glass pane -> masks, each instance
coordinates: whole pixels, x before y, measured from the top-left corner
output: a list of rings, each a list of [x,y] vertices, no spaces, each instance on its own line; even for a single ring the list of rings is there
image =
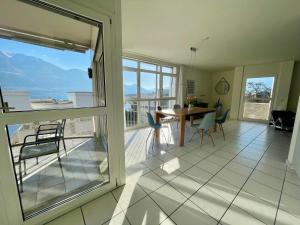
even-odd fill
[[[163,96],[166,97],[176,97],[176,79],[175,77],[167,76],[163,76]]]
[[[140,64],[140,68],[142,69],[154,71],[157,71],[157,66],[153,64],[145,63],[141,62]]]
[[[160,103],[160,107],[161,105],[162,109],[173,109],[173,107],[176,103],[176,100],[161,100]]]
[[[172,73],[172,68],[170,67],[162,67],[162,72],[165,73]]]
[[[124,58],[123,57],[122,64],[123,62],[123,67],[127,67],[136,68],[138,67],[138,65],[137,61]]]
[[[125,100],[133,97],[137,97],[137,74],[136,72],[126,71],[124,69],[123,74],[123,86],[124,96]]]
[[[141,72],[140,77],[140,88],[141,98],[155,98],[159,96],[158,94],[159,84],[159,77],[158,75],[153,73],[149,73]]]
[[[268,120],[269,118],[271,104],[273,89],[274,81],[274,77],[261,77],[259,78],[248,78],[246,81],[245,91],[244,96],[245,101],[244,102],[244,111],[243,116],[244,118],[260,120]]]
[[[105,97],[101,103],[95,100],[96,95],[95,90],[101,91],[105,88],[99,83],[97,88],[95,88],[95,71],[89,68],[93,67],[93,61],[96,43],[92,43],[79,47],[73,43],[82,40],[72,40],[67,43],[47,43],[46,39],[39,40],[35,40],[33,36],[27,35],[33,32],[30,29],[30,21],[27,25],[23,33],[14,40],[10,40],[0,37],[0,83],[4,100],[9,106],[11,111],[42,110],[53,109],[91,107],[98,106],[105,106]],[[71,39],[77,39],[71,34],[78,28],[87,29],[96,32],[81,33],[79,37],[88,40],[97,40],[98,32],[101,36],[101,26],[97,27],[50,12],[44,13],[43,9],[28,6],[34,12],[40,11],[44,14],[56,21],[58,16],[62,22],[61,29],[67,29],[68,24],[72,24],[72,29],[71,33],[64,33]],[[49,34],[53,34],[53,39],[58,41],[61,37],[56,32],[56,24],[51,27],[51,23],[47,23],[46,28],[44,21],[36,24],[36,32],[42,32],[46,29]],[[97,71],[98,77],[105,74]],[[28,13],[27,18],[33,16],[26,11],[24,14]],[[99,42],[103,39],[99,37]],[[100,42],[98,46],[103,46]]]
[[[109,174],[107,146],[107,123],[106,116],[87,117],[67,119],[52,121],[35,122],[23,124],[16,124],[8,125],[8,134],[10,142],[10,148],[13,158],[13,162],[17,178],[21,204],[25,218],[34,213],[49,209],[59,202],[82,192],[109,182]]]

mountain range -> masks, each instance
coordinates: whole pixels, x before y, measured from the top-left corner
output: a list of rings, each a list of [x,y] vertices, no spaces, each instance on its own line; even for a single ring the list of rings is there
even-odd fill
[[[29,92],[31,98],[42,98],[55,97],[59,99],[66,99],[66,92],[79,91],[92,91],[92,82],[89,80],[87,72],[79,69],[73,69],[65,70],[55,65],[38,58],[21,54],[8,54],[0,51],[0,83],[2,90],[11,90],[13,91],[20,90]]]
[[[87,71],[85,71],[78,69],[72,69],[66,70],[39,58],[22,54],[15,54],[3,52],[0,51],[0,84],[3,91],[9,90],[10,91],[28,91],[31,99],[45,99],[49,98],[62,99],[67,99],[67,92],[78,91],[92,91],[92,82],[88,77]],[[129,85],[124,84],[124,95],[129,96],[136,95],[137,87],[135,84]],[[141,86],[140,90],[143,95],[152,95],[155,91],[155,89],[148,89]]]

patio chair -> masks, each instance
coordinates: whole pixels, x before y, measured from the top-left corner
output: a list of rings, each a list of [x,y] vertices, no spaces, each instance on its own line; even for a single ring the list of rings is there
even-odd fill
[[[156,134],[158,130],[162,128],[162,124],[160,123],[155,123],[152,115],[148,112],[147,113],[147,117],[149,126],[152,128],[150,131],[148,136],[146,140],[146,145],[147,147],[148,140],[152,133],[153,135],[152,150],[153,150],[154,141],[155,137],[155,133]],[[167,145],[168,147],[168,142],[164,133],[163,134],[163,135],[165,139]]]
[[[63,136],[64,123],[58,123],[55,128],[47,129],[47,133],[45,128],[42,132],[38,132],[35,134],[25,136],[23,143],[20,150],[19,159],[19,170],[20,188],[21,192],[23,191],[22,168],[22,160],[24,165],[24,174],[27,175],[26,168],[26,160],[29,159],[36,158],[38,164],[38,157],[53,154],[57,154],[58,159],[60,164],[59,146]],[[30,137],[35,141],[29,141]]]
[[[227,109],[225,113],[221,116],[217,118],[216,117],[215,123],[216,121],[216,125],[218,125],[220,129],[220,130],[222,133],[224,140],[225,142],[225,137],[224,130],[222,124],[225,123],[227,117],[230,110],[231,109]]]
[[[210,113],[205,114],[204,118],[201,120],[200,124],[192,124],[192,127],[190,127],[195,129],[195,132],[193,132],[191,137],[190,140],[191,142],[192,140],[192,139],[196,132],[197,133],[201,134],[201,143],[202,145],[203,141],[204,134],[208,135],[211,139],[213,145],[215,145],[214,142],[214,140],[212,136],[212,132],[214,128],[215,124],[216,113],[214,112]]]
[[[64,149],[66,156],[67,154],[66,147],[64,137],[64,133],[66,121],[66,119],[61,119],[63,120],[59,123],[55,123],[43,124],[39,125],[36,135],[36,142],[48,139],[52,139],[55,135],[59,135],[56,137],[60,138],[63,144]],[[57,131],[60,130],[59,134],[57,134]],[[38,160],[37,158],[37,162],[38,164]],[[59,125],[59,129],[58,127]]]

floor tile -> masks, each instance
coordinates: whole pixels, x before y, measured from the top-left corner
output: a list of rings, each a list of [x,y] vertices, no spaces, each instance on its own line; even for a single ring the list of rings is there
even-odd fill
[[[186,154],[180,157],[181,159],[186,161],[192,164],[195,164],[201,160],[202,158],[192,153],[187,153],[189,154]]]
[[[196,181],[200,184],[202,185],[203,184],[209,180],[213,175],[205,171],[200,168],[194,166],[194,167],[191,168],[184,172],[185,175]]]
[[[219,220],[225,212],[228,207],[229,207],[230,203],[230,202],[221,197],[217,194],[209,189],[205,187],[202,187],[199,191],[192,196],[191,196],[190,200],[204,211],[209,215],[214,218],[214,219]]]
[[[187,176],[183,174],[182,174],[173,179],[168,183],[178,191],[184,195],[184,196],[189,197],[198,190],[201,186],[199,183],[191,179]]]
[[[145,161],[144,163],[149,169],[153,170],[159,167],[164,163],[163,161],[158,159],[159,158],[152,157],[152,158]]]
[[[171,186],[167,184],[150,194],[151,197],[167,215],[169,215],[177,209],[179,205],[181,205],[187,198],[182,194],[177,191]]]
[[[251,174],[250,178],[262,184],[277,190],[280,191],[281,191],[283,183],[283,180],[277,178],[269,175],[257,170],[253,170],[255,171]]]
[[[121,213],[113,217],[112,219],[102,225],[130,225],[130,224],[127,219],[124,213],[122,211]]]
[[[280,208],[281,209],[286,211],[291,214],[300,218],[300,209],[299,204],[300,206],[300,200],[296,199],[295,198],[285,194],[284,192],[281,197]]]
[[[140,178],[138,181],[138,184],[142,187],[145,192],[149,193],[156,190],[157,189],[166,183],[166,181],[161,178],[154,173],[152,172],[150,172]]]
[[[224,159],[224,158],[213,155],[212,155],[208,157],[207,160],[212,162],[220,166],[225,166],[229,161],[228,159]]]
[[[163,165],[164,167],[168,166],[173,168],[174,170],[178,170],[182,172],[186,171],[188,169],[193,166],[192,164],[180,158],[175,158],[167,162]]]
[[[151,198],[147,196],[147,197],[138,202],[129,208],[127,210],[125,213],[131,225],[142,225],[140,224],[147,225],[157,225],[163,222],[167,217],[167,216],[156,204]]]
[[[235,200],[234,200],[233,204],[239,207],[247,212],[253,216],[266,224],[274,224],[276,214],[277,210],[277,205],[271,204],[243,191],[242,192],[241,191]]]
[[[237,173],[243,176],[249,176],[253,169],[238,163],[232,161],[232,163],[231,161],[228,165],[227,164],[225,168],[232,171],[233,172]]]
[[[161,178],[165,180],[165,181],[169,181],[175,178],[182,173],[182,172],[176,169],[169,165],[164,165],[160,167],[152,171]]]
[[[287,182],[284,183],[283,193],[287,195],[296,199],[300,200],[300,186]]]
[[[112,193],[119,204],[123,210],[127,209],[127,208],[146,196],[146,194],[140,186],[136,183],[129,183],[112,191]]]
[[[205,159],[204,160],[196,164],[195,166],[200,168],[212,174],[216,174],[222,167],[222,166],[216,164]]]
[[[229,183],[223,179],[219,177],[213,177],[205,186],[205,187],[214,192],[223,198],[230,202],[234,199],[240,189],[240,188],[237,187]]]
[[[99,198],[83,206],[82,207],[83,214],[85,219],[86,225],[89,225],[102,224],[106,222],[112,218],[114,216],[118,214],[122,211],[121,207],[119,206],[111,193],[107,193]]]
[[[254,217],[249,214],[243,210],[234,205],[231,205],[231,206],[226,213],[222,219],[221,222],[222,225],[265,225],[263,222],[258,220]]]
[[[279,209],[278,212],[275,225],[296,225],[300,224],[300,218],[293,215],[283,210]]]
[[[280,179],[283,179],[285,176],[285,170],[278,169],[267,165],[268,164],[258,164],[258,167],[257,165],[256,170],[262,171],[263,172],[269,175],[276,177]]]
[[[296,185],[300,186],[300,180],[296,173],[294,172],[289,172],[289,170],[286,174],[286,181]]]
[[[243,190],[265,201],[275,205],[277,206],[278,204],[281,192],[271,188],[271,187],[264,185],[252,179],[249,179],[243,188]]]
[[[209,216],[202,210],[189,200],[186,202],[177,210],[171,215],[171,219],[178,225],[198,225],[202,224],[209,225],[216,225],[217,223],[218,222]]]
[[[242,186],[245,182],[247,178],[247,176],[244,176],[237,173],[231,170],[225,168],[219,172],[216,176],[225,180],[229,183],[233,185],[238,187],[242,187]]]
[[[68,224],[77,225],[85,225],[80,208],[77,209],[66,214],[46,224],[47,225],[64,225]]]
[[[240,156],[237,156],[234,160],[233,158],[233,162],[236,162],[240,164],[251,168],[255,168],[255,167],[257,163],[257,161],[250,159]]]

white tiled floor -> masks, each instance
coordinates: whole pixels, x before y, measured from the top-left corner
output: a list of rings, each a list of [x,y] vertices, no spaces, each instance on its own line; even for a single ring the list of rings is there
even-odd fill
[[[291,134],[273,130],[264,124],[230,121],[225,125],[226,141],[216,132],[216,144],[214,148],[208,140],[201,148],[198,139],[182,148],[175,147],[165,151],[156,151],[145,163],[131,164],[127,169],[127,184],[53,221],[48,225],[75,225],[126,224],[137,225],[141,224],[154,225],[158,224],[167,225],[222,224],[274,224],[279,225],[300,224],[300,181],[294,172],[285,166]]]

